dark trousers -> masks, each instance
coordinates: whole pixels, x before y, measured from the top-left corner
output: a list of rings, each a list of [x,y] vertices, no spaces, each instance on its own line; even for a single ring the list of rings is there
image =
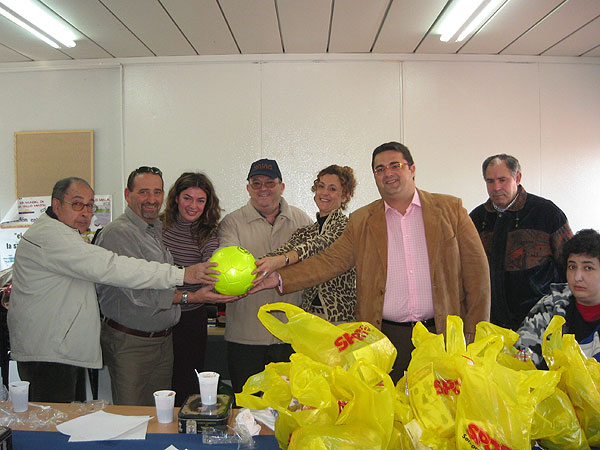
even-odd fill
[[[173,378],[173,389],[176,393],[175,406],[181,406],[189,395],[199,393],[199,385],[195,370],[199,372],[203,371],[204,367],[207,339],[207,311],[205,307],[186,311],[182,311],[179,323],[173,327],[173,349],[174,355]]]
[[[291,345],[287,344],[259,345],[249,345],[230,342],[227,342],[227,349],[228,365],[233,389],[235,393],[241,392],[243,386],[249,377],[257,373],[262,372],[267,364],[274,362],[288,362],[290,356],[293,352]]]
[[[17,367],[21,380],[30,382],[29,391],[29,400],[36,402],[48,402],[69,403],[75,401],[86,401],[85,374],[85,368],[65,364],[48,362],[25,362],[17,361]]]
[[[397,349],[397,356],[390,376],[395,384],[399,381],[408,367],[411,358],[411,354],[414,349],[412,338],[413,327],[409,325],[399,325],[392,322],[384,321],[382,324],[382,331]],[[427,328],[431,332],[436,333],[435,326],[434,324]]]

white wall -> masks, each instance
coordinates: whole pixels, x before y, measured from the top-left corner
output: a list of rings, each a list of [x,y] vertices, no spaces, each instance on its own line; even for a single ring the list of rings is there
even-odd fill
[[[121,182],[121,105],[120,72],[119,67],[86,69],[73,68],[63,65],[54,69],[20,70],[11,70],[9,65],[0,65],[0,184],[0,219],[15,202],[14,131],[93,129],[95,134],[95,188],[98,193],[111,193],[115,185]],[[40,161],[39,172],[44,171],[44,163]],[[116,203],[117,208],[122,209],[122,203]]]
[[[539,88],[537,64],[481,63],[467,62],[406,62],[405,67],[404,90],[404,115],[405,143],[413,152],[417,169],[417,184],[427,190],[452,194],[463,198],[465,206],[469,211],[488,198],[480,165],[487,156],[500,153],[511,153],[521,161],[524,171],[523,186],[534,193],[539,192],[539,170],[531,170],[540,164]]]
[[[600,208],[597,203],[600,198],[600,65],[588,66],[549,64],[540,67],[541,145],[542,153],[540,169],[541,192],[561,206],[574,229],[589,228],[600,229]]]
[[[286,186],[286,199],[314,214],[310,185],[317,171],[331,162],[353,166],[360,184],[349,209],[355,209],[378,197],[369,168],[372,148],[389,140],[401,140],[411,148],[417,165],[417,185],[427,190],[450,193],[462,197],[468,210],[487,199],[479,167],[486,156],[504,151],[518,156],[524,169],[523,184],[530,191],[552,199],[566,212],[574,229],[600,226],[600,211],[593,206],[600,189],[596,175],[600,169],[600,60],[523,58],[517,62],[496,58],[379,57],[371,55],[316,59],[287,57],[175,58],[119,60],[123,67],[104,68],[107,63],[52,63],[45,65],[0,65],[0,146],[1,166],[0,213],[5,213],[14,200],[13,132],[29,130],[95,129],[96,192],[114,195],[116,214],[122,210],[122,192],[125,176],[138,165],[157,165],[163,169],[167,188],[184,170],[203,170],[211,177],[227,213],[247,202],[244,182],[251,161],[265,156],[279,160]]]
[[[310,188],[318,170],[332,163],[352,166],[364,181],[351,205],[361,206],[379,195],[370,179],[369,162],[370,150],[383,141],[400,138],[400,76],[398,64],[353,62],[318,63],[308,62],[271,62],[262,64],[246,63],[181,65],[170,63],[125,67],[124,85],[125,169],[126,174],[140,165],[155,165],[162,168],[169,187],[183,170],[204,170],[213,181],[225,212],[230,212],[245,203],[249,198],[244,185],[252,161],[265,157],[278,160],[286,187],[284,195],[289,202],[311,212],[316,212]]]

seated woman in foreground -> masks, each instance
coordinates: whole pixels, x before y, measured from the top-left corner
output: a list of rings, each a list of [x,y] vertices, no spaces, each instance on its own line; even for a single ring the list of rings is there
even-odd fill
[[[520,349],[530,348],[533,352],[532,359],[538,368],[547,368],[542,356],[542,337],[553,316],[558,315],[565,317],[565,324],[563,328],[563,334],[574,334],[576,339],[586,356],[600,360],[600,336],[598,332],[600,325],[600,235],[597,231],[590,229],[579,230],[569,241],[564,244],[562,251],[562,262],[566,272],[567,284],[552,284],[550,294],[542,298],[529,312],[518,331],[520,338],[515,346]]]
[[[307,258],[329,247],[343,233],[349,218],[342,213],[354,193],[356,182],[352,168],[345,166],[331,165],[320,171],[311,189],[315,193],[314,200],[319,210],[316,223],[299,229],[294,233],[286,244],[256,262],[258,269],[266,275],[280,268]],[[305,310],[334,323],[355,321],[356,303],[356,278],[355,269],[353,268],[344,273],[319,285],[304,290],[301,307]]]

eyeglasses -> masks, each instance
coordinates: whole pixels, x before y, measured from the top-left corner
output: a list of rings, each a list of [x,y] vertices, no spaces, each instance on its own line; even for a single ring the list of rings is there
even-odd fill
[[[250,187],[254,190],[258,190],[262,188],[263,186],[269,189],[271,189],[275,187],[278,183],[277,181],[273,180],[268,180],[264,182],[258,181],[259,180],[254,180],[249,182]]]
[[[386,169],[390,169],[392,172],[396,172],[401,170],[404,166],[410,167],[411,164],[402,162],[392,162],[387,165],[382,164],[375,167],[374,172],[377,175],[382,175],[385,173]]]
[[[151,173],[156,174],[162,177],[162,173],[161,170],[156,167],[145,166],[141,166],[135,170],[134,173],[136,174]]]
[[[73,210],[76,211],[82,211],[84,207],[87,209],[87,212],[91,212],[93,213],[97,212],[98,208],[94,203],[84,203],[79,201],[71,202],[64,200],[64,203],[66,203],[70,204]]]

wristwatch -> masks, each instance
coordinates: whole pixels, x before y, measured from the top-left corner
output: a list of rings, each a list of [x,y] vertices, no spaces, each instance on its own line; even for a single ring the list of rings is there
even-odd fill
[[[187,291],[183,291],[180,303],[186,305],[188,304],[188,293]]]

